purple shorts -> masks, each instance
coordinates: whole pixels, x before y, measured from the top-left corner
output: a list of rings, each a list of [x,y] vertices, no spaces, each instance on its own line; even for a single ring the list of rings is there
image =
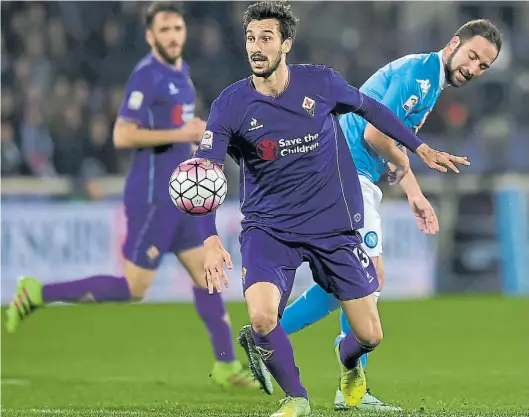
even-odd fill
[[[282,296],[278,314],[281,316],[288,300],[292,289],[296,270],[304,261],[309,263],[315,282],[327,292],[332,294],[340,301],[363,298],[375,292],[379,285],[376,271],[369,257],[361,247],[362,239],[359,233],[354,232],[327,237],[309,238],[298,235],[290,235],[286,239],[257,228],[252,228],[243,232],[241,236],[241,243],[242,265],[245,271],[243,275],[243,292],[255,282],[269,282],[275,284],[279,289]]]
[[[155,269],[159,266],[163,254],[170,253],[177,254],[186,250],[202,246],[203,242],[202,219],[198,217],[185,214],[175,207],[167,204],[150,204],[141,209],[133,209],[126,207],[127,229],[127,235],[123,250],[124,257],[139,267],[147,269]]]

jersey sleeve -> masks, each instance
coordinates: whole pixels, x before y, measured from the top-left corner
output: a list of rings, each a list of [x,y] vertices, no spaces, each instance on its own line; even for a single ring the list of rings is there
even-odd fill
[[[195,158],[203,158],[208,159],[223,166],[232,134],[232,129],[230,125],[229,116],[229,112],[222,110],[218,99],[213,102],[207,123],[206,128],[201,141],[195,154]]]
[[[344,114],[354,112],[360,108],[361,108],[363,101],[363,96],[361,92],[354,87],[349,85],[337,71],[328,68],[330,79],[330,85],[331,91],[334,101],[334,112],[338,114]]]
[[[424,143],[389,109],[384,105],[364,94],[354,87],[349,85],[336,71],[330,69],[331,88],[334,99],[334,112],[341,114],[352,112],[359,115],[369,122],[380,131],[400,143],[413,152]]]
[[[135,72],[129,79],[126,86],[124,99],[118,113],[118,117],[124,119],[134,122],[144,127],[149,125],[149,110],[153,103],[155,94],[153,82],[144,72]]]
[[[393,76],[389,86],[383,98],[382,103],[386,106],[400,119],[405,121],[407,117],[420,102],[422,98],[420,86],[411,70],[404,73]]]

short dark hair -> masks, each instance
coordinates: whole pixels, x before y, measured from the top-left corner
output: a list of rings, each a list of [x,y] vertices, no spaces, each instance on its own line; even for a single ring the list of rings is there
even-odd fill
[[[488,40],[490,43],[494,44],[499,54],[502,46],[502,40],[500,32],[496,26],[488,19],[476,19],[466,23],[457,30],[454,36],[458,36],[462,42],[464,42],[476,36],[481,36]]]
[[[150,4],[147,9],[145,15],[145,24],[147,28],[150,28],[157,14],[162,12],[175,13],[179,14],[180,16],[184,17],[184,10],[182,4],[176,2],[164,1],[158,1]]]
[[[278,20],[282,41],[289,39],[295,40],[297,24],[299,20],[295,16],[291,10],[291,6],[286,3],[286,1],[261,1],[248,6],[243,17],[243,22],[244,32],[246,33],[249,23],[254,20],[274,19]]]

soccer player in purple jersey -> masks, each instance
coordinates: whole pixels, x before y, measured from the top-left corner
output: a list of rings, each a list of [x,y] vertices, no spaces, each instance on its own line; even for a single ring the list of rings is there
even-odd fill
[[[125,259],[124,276],[98,275],[70,282],[43,284],[34,278],[26,277],[19,281],[16,295],[8,311],[7,330],[13,333],[23,319],[39,307],[54,302],[128,302],[142,299],[154,278],[163,254],[174,253],[194,280],[193,294],[197,311],[207,328],[216,358],[211,375],[213,381],[222,386],[241,386],[258,387],[251,374],[236,360],[229,317],[220,294],[208,294],[203,269],[205,253],[203,245],[202,219],[187,216],[175,209],[167,192],[168,180],[176,165],[191,156],[191,144],[199,141],[205,127],[205,122],[194,117],[195,93],[186,62],[181,57],[186,38],[186,27],[182,10],[178,5],[168,2],[156,2],[149,7],[146,14],[146,38],[152,51],[138,63],[127,83],[125,99],[120,109],[114,132],[114,141],[117,148],[134,149],[133,163],[127,178],[124,193],[124,202],[127,220],[127,236],[123,251]]]
[[[297,20],[286,3],[265,1],[249,6],[243,19],[247,53],[253,75],[226,88],[212,105],[205,132],[195,156],[222,165],[227,153],[239,163],[241,174],[240,192],[242,220],[241,244],[243,288],[252,327],[251,336],[245,340],[247,351],[257,352],[287,396],[273,417],[293,417],[310,415],[307,392],[301,383],[290,342],[279,321],[291,291],[296,269],[305,261],[309,262],[315,279],[320,286],[339,300],[354,333],[349,333],[337,347],[342,372],[341,387],[348,405],[357,406],[366,392],[365,378],[358,360],[362,354],[372,351],[382,341],[382,328],[372,293],[378,288],[378,280],[373,265],[361,246],[360,230],[363,226],[363,200],[354,162],[337,119],[338,114],[356,112],[382,132],[393,138],[421,157],[426,164],[446,172],[445,165],[457,172],[454,163],[469,165],[466,159],[438,152],[423,144],[388,108],[348,85],[337,72],[324,66],[302,65],[287,65],[286,58],[294,40]],[[231,267],[230,256],[223,247],[215,228],[215,215],[207,216],[205,270],[210,291],[228,284],[223,265]]]

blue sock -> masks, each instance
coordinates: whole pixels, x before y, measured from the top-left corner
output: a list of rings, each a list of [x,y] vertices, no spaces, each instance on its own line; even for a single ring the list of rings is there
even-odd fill
[[[331,294],[327,293],[319,286],[315,284],[286,308],[280,322],[281,326],[287,334],[292,334],[322,319],[332,312],[340,307],[339,301]]]
[[[351,329],[343,310],[341,310],[340,315],[340,319],[341,333],[335,340],[334,346],[336,346],[349,332],[350,334]],[[367,363],[367,359],[368,355],[364,353],[360,358],[361,363],[363,368],[366,369]]]

